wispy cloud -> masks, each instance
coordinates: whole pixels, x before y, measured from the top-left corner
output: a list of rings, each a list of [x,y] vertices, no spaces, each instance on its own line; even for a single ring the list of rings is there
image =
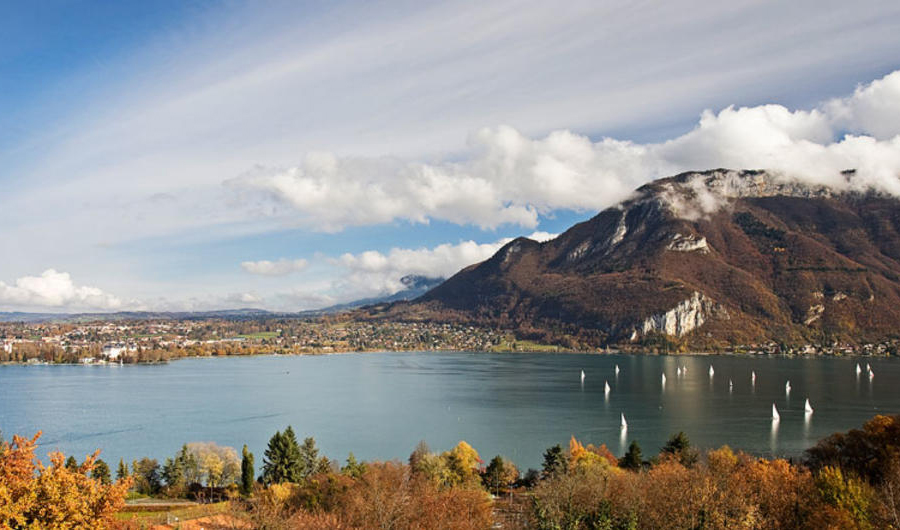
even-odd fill
[[[261,260],[259,261],[245,261],[241,263],[241,268],[247,273],[265,276],[283,276],[304,270],[308,265],[308,261],[304,259],[287,259],[283,258],[276,261]]]

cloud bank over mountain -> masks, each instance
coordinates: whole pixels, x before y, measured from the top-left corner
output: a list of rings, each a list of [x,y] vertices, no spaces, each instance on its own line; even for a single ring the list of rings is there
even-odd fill
[[[560,209],[591,211],[603,209],[627,197],[634,188],[655,178],[687,171],[720,167],[764,169],[782,173],[785,178],[842,189],[872,189],[900,196],[900,70],[859,88],[849,97],[830,100],[811,110],[792,110],[776,104],[705,111],[692,131],[660,143],[639,143],[608,138],[596,140],[563,129],[539,138],[530,138],[510,126],[487,127],[470,136],[468,155],[461,160],[429,163],[388,158],[343,157],[330,153],[308,153],[300,165],[282,169],[260,168],[226,183],[254,204],[269,201],[269,210],[316,230],[337,231],[349,226],[386,223],[401,220],[424,224],[433,219],[493,229],[506,223],[534,229],[541,215]],[[853,168],[857,170],[849,180],[840,173]]]

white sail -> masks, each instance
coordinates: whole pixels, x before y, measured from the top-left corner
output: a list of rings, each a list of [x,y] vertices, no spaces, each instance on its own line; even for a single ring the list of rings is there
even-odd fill
[[[627,428],[627,423],[625,418],[624,413],[621,413],[621,428]]]
[[[617,376],[620,372],[619,366],[617,365],[615,365],[615,373]]]
[[[665,373],[662,373],[661,380],[662,385],[665,385],[666,381],[666,377]]]
[[[714,376],[714,369],[712,365],[710,365],[709,372],[709,376],[712,377]]]
[[[677,376],[681,376],[682,372],[680,365],[678,368],[677,366],[676,374]]]
[[[859,375],[862,371],[860,366],[858,362],[856,365],[856,374]]]
[[[756,378],[756,376],[755,371],[751,371],[751,383],[755,384]]]
[[[778,412],[775,404],[773,402],[772,409],[772,421],[776,421],[780,420],[780,416]]]
[[[807,413],[811,413],[813,412],[813,408],[811,406],[809,399],[807,398],[805,402],[805,412]]]
[[[791,385],[789,379],[786,383],[785,388],[786,392],[789,393],[791,389]]]
[[[868,377],[870,380],[874,378],[874,371],[873,371],[870,369],[869,368]]]
[[[604,390],[605,394],[609,394],[611,390],[610,386],[609,385],[607,380],[605,383]]]
[[[581,372],[580,376],[582,383],[585,379],[585,374],[583,370],[581,370]]]
[[[866,366],[867,371],[871,372],[872,370],[870,365],[867,361]]]
[[[733,387],[733,383],[731,379],[729,379],[729,389],[732,389]]]

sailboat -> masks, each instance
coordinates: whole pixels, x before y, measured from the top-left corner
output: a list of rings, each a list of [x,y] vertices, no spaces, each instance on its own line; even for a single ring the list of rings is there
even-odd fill
[[[666,377],[665,373],[662,373],[661,380],[662,385],[665,385],[666,381]]]
[[[773,402],[772,409],[772,421],[776,421],[780,420],[780,415],[777,410],[776,406]]]
[[[585,374],[583,370],[581,370],[580,379],[581,377],[581,382],[583,383],[585,379]]]
[[[860,366],[859,363],[856,363],[856,374],[859,375],[862,371]]]
[[[804,409],[807,414],[811,414],[813,412],[813,408],[811,406],[809,399],[807,398],[805,402],[805,409]]]
[[[620,424],[622,429],[626,429],[627,427],[627,422],[625,418],[624,413],[621,413],[621,422]]]
[[[615,365],[615,374],[618,375],[619,375],[620,371],[619,366],[617,365]]]
[[[733,383],[731,379],[729,379],[729,390],[732,390],[733,388]]]
[[[755,385],[756,377],[755,371],[751,371],[751,383]]]
[[[610,393],[611,389],[611,388],[608,383],[608,381],[605,382],[604,391],[607,396]]]
[[[677,376],[681,376],[682,374],[682,370],[680,366],[676,368],[676,374]]]
[[[868,372],[868,377],[871,381],[874,377],[874,371],[870,368]]]
[[[867,361],[866,366],[866,368],[868,372],[871,372],[872,370],[870,365]]]
[[[710,365],[709,372],[709,376],[712,377],[714,376],[714,369],[712,365]]]
[[[789,379],[786,383],[785,388],[786,393],[789,393],[791,390],[791,385]]]

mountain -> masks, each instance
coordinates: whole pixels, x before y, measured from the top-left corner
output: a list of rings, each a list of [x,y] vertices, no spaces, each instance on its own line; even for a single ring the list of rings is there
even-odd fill
[[[401,282],[405,287],[397,292],[392,294],[378,297],[365,298],[342,304],[327,307],[322,309],[311,311],[309,313],[325,314],[343,312],[371,305],[389,303],[399,301],[411,300],[421,296],[431,289],[441,284],[445,278],[435,278],[419,275],[408,275],[401,278]]]
[[[370,318],[449,320],[510,328],[524,336],[586,345],[645,343],[663,338],[696,347],[711,347],[773,341],[791,344],[878,341],[900,335],[900,200],[874,192],[839,192],[829,188],[802,184],[762,171],[718,171],[692,172],[658,180],[639,188],[631,198],[575,226],[553,240],[541,243],[524,238],[512,240],[487,261],[468,267],[413,302],[374,307],[364,315]]]

